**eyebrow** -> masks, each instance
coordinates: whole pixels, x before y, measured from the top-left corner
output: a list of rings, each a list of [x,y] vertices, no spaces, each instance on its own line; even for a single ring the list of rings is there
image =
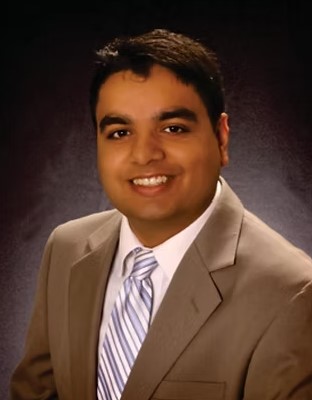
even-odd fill
[[[155,116],[155,119],[160,121],[164,121],[169,119],[180,118],[188,120],[192,122],[196,122],[198,121],[196,113],[187,108],[181,107],[182,108],[171,109],[173,110],[163,111],[161,112]]]
[[[185,119],[194,122],[198,121],[196,113],[187,108],[182,107],[170,110],[162,111],[154,116],[153,119],[157,121],[165,121],[170,119],[179,118]],[[99,126],[100,132],[103,132],[107,126],[117,124],[124,125],[131,124],[131,118],[123,115],[106,115],[100,120]]]
[[[130,118],[123,116],[107,115],[103,117],[100,122],[99,125],[100,132],[103,132],[107,126],[116,124],[127,125],[125,124],[130,124],[131,122]]]

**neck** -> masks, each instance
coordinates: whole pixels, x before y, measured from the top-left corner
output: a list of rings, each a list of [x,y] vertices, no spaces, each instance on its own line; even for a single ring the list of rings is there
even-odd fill
[[[155,247],[163,243],[186,228],[200,216],[198,215],[190,218],[186,221],[184,220],[177,223],[177,221],[145,221],[129,219],[129,224],[131,229],[141,243],[145,246],[151,248]]]

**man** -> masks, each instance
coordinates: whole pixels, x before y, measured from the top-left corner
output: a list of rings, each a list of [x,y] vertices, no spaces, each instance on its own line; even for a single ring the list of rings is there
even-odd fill
[[[246,210],[220,174],[220,169],[228,163],[229,119],[224,109],[222,82],[215,55],[199,43],[185,36],[162,30],[156,30],[141,36],[115,40],[98,52],[99,64],[91,89],[91,109],[97,132],[98,168],[103,188],[117,210],[99,213],[60,226],[51,234],[44,253],[33,314],[27,338],[24,357],[14,373],[11,384],[11,399],[45,399],[58,398],[64,400],[113,399],[136,400],[159,399],[225,399],[229,400],[312,399],[312,260]]]

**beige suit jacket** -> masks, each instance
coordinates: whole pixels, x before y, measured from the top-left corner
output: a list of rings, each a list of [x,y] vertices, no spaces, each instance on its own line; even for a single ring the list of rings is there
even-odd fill
[[[243,208],[242,204],[223,179],[222,194],[210,218],[181,261],[142,347],[123,394],[122,400],[168,399],[173,400],[227,400],[312,399],[312,260]],[[27,338],[24,357],[12,377],[11,388],[12,399],[96,400],[97,350],[102,308],[110,269],[118,243],[121,215],[116,211],[108,211],[66,223],[53,232],[47,244],[40,272],[33,314]]]

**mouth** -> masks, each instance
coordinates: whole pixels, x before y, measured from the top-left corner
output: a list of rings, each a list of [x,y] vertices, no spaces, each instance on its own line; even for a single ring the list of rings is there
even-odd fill
[[[158,176],[144,177],[140,177],[132,179],[131,182],[136,186],[149,187],[153,187],[165,184],[168,180],[169,179],[168,176],[164,175],[156,175]]]

